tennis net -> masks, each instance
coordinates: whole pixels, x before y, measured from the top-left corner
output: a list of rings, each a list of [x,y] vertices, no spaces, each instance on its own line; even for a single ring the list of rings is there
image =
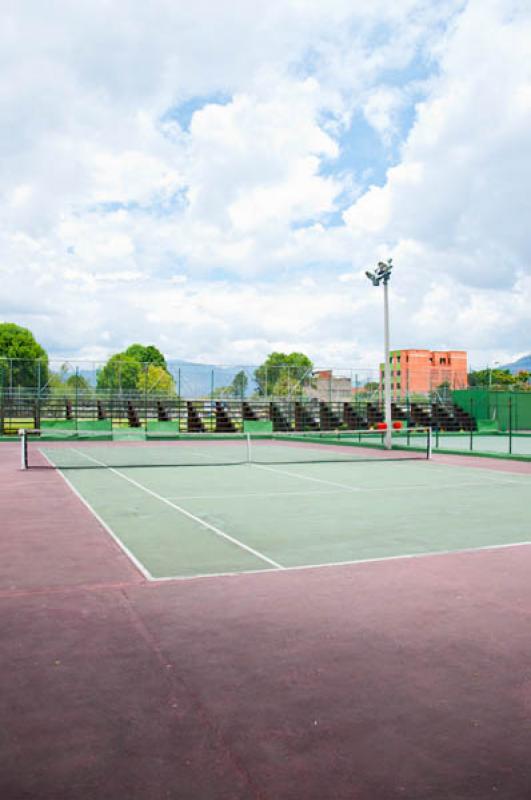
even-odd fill
[[[415,428],[393,431],[391,449],[386,449],[383,432],[374,430],[251,433],[182,433],[160,439],[147,438],[138,431],[134,439],[114,438],[113,433],[50,429],[20,431],[22,469],[35,468],[82,469],[140,467],[164,467],[185,466],[202,467],[246,464],[281,464],[391,460],[425,459],[431,457],[431,430]]]

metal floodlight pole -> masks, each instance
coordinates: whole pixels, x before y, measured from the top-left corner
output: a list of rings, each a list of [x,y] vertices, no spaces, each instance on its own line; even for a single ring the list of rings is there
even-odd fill
[[[391,444],[392,417],[391,410],[391,389],[390,366],[390,350],[389,313],[388,290],[388,280],[384,280],[383,284],[384,296],[384,343],[385,357],[384,380],[384,402],[386,429],[384,439],[386,449],[391,449]]]
[[[384,296],[384,407],[384,416],[386,427],[384,438],[384,444],[387,449],[391,449],[392,441],[391,387],[390,371],[389,316],[388,285],[392,269],[392,258],[385,262],[379,262],[374,272],[366,271],[366,275],[373,285],[377,287],[383,282]]]

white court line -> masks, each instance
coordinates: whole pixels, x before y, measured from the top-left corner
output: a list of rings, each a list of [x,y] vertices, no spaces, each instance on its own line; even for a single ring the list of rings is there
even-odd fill
[[[284,572],[311,570],[332,567],[367,564],[409,559],[460,554],[527,546],[531,545],[531,541],[527,541],[496,545],[486,545],[478,547],[390,556],[378,557],[312,564],[305,564],[287,567],[279,566],[274,569],[266,568],[258,570],[242,570],[235,572],[225,572],[196,574],[188,576],[180,575],[154,577],[137,559],[93,508],[78,491],[59,468],[59,473],[65,482],[73,492],[89,510],[97,520],[134,564],[146,579],[153,582],[191,580],[221,577],[234,577],[247,574],[265,574],[274,572],[279,568]],[[41,453],[51,466],[57,467],[41,449]],[[99,462],[78,451],[82,455],[104,466],[103,462]],[[134,483],[131,479],[118,473],[122,477]],[[141,486],[144,491],[154,494],[149,490]],[[165,502],[175,507],[164,498],[160,498]],[[118,472],[113,468],[107,468],[114,472]],[[200,520],[201,524],[210,525]],[[519,483],[517,480],[511,483]],[[475,486],[480,484],[470,484]],[[399,489],[404,487],[395,487]]]
[[[39,451],[46,460],[59,474],[73,493],[85,506],[92,514],[99,523],[118,545],[120,548],[128,557],[145,578],[150,581],[156,580],[154,577],[145,567],[133,554],[114,532],[111,528],[96,511],[86,499],[85,499],[57,465],[51,461],[43,450],[39,449]]]
[[[121,478],[187,517],[198,523],[212,532],[253,555],[259,559],[268,563],[278,569],[285,569],[282,565],[255,549],[247,545],[218,528],[155,492],[116,469],[74,448],[71,449],[92,462],[104,467]]]
[[[220,495],[210,495],[206,494],[196,495],[182,495],[171,496],[167,499],[176,500],[227,500],[252,498],[284,497],[299,496],[306,497],[334,495],[343,493],[345,489],[335,489],[337,490],[311,491],[297,491],[275,492],[263,492],[231,494],[227,492]]]
[[[352,493],[357,492],[402,491],[405,487],[436,490],[480,486],[483,480],[477,482],[461,482],[442,485],[432,486],[423,483],[415,484],[410,483],[393,487],[363,487],[347,485],[342,483],[304,475],[257,462],[249,462],[248,466],[254,467],[312,482],[317,482],[337,487]],[[520,484],[522,481],[507,479],[501,480],[489,475],[488,479],[492,482],[498,484]],[[215,461],[215,457],[193,450],[191,454],[209,461]],[[438,464],[432,461],[429,468],[448,469],[447,465]],[[180,499],[207,499],[206,495],[198,497],[189,497]],[[257,497],[276,496],[273,494],[257,493]],[[346,461],[330,462],[333,463],[359,463]],[[226,499],[225,495],[218,499]],[[424,458],[418,460],[424,462]],[[240,495],[243,497],[251,495]],[[279,495],[289,493],[279,493]]]
[[[169,496],[169,500],[227,500],[251,498],[263,498],[274,497],[279,498],[297,496],[305,497],[322,496],[331,496],[346,493],[361,493],[388,492],[421,489],[425,491],[456,490],[472,488],[485,489],[484,484],[478,480],[471,482],[460,482],[444,484],[440,483],[432,485],[423,483],[410,483],[391,486],[383,486],[347,487],[330,490],[271,492],[264,492],[231,494],[227,492],[220,495],[210,495],[206,494],[196,495],[183,495]],[[498,485],[523,485],[517,481],[498,481]],[[319,480],[308,476],[296,475],[292,473],[284,473],[309,480]],[[274,472],[284,472],[279,469]],[[269,470],[275,469],[269,466]]]
[[[255,462],[251,462],[250,466],[256,468],[274,472],[305,480],[327,484],[348,490],[350,492],[383,492],[416,488],[429,490],[452,489],[458,489],[465,486],[472,487],[481,487],[483,481],[471,482],[458,482],[445,485],[441,484],[436,485],[407,483],[393,487],[385,486],[365,487],[351,486],[337,482],[300,474],[268,465],[262,464]],[[497,480],[490,476],[488,479],[497,484],[513,484],[521,485],[521,481],[517,480]],[[358,462],[330,462],[333,463],[360,463]],[[431,471],[433,462],[429,461],[430,467]],[[443,467],[446,465],[437,465]]]
[[[314,482],[317,482],[338,487],[342,489],[346,489],[350,492],[354,492],[361,491],[358,487],[344,484],[337,482],[294,473],[290,471],[254,462],[251,462],[250,466],[256,468],[280,474],[284,474],[293,477]]]
[[[391,556],[373,557],[333,562],[326,562],[314,564],[306,564],[283,567],[283,573],[287,573],[297,571],[312,570],[353,565],[360,565],[402,560],[465,554],[472,554],[479,551],[486,551],[515,548],[531,545],[531,541],[524,541],[497,545],[489,545],[451,550],[433,551],[418,553],[403,554]],[[154,579],[162,581],[176,581],[223,577],[236,577],[240,575],[255,574],[270,574],[276,571],[269,569],[245,570],[237,572],[224,572],[199,574],[188,576],[175,575]]]

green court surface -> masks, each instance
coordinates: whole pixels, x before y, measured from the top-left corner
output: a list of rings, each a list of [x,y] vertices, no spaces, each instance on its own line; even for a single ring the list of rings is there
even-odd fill
[[[516,544],[529,541],[529,475],[458,466],[420,460],[283,463],[238,463],[222,466],[123,466],[89,469],[66,468],[62,475],[149,579],[157,579],[305,567]],[[43,442],[42,451],[53,464],[59,451],[47,449]],[[86,457],[99,462],[98,450],[90,449]]]
[[[507,456],[511,455],[531,458],[531,434],[519,433],[481,433],[473,432],[472,436],[468,433],[439,433],[433,435],[433,445],[436,450],[481,453]]]

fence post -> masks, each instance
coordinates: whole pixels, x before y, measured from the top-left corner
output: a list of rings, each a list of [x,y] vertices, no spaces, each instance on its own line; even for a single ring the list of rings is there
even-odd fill
[[[470,419],[471,417],[470,424],[470,448],[469,446],[470,451],[473,451],[473,442],[474,416],[474,400],[472,396],[470,399]]]
[[[214,410],[214,389],[215,383],[214,368],[211,371],[211,376],[210,399],[210,431],[213,431],[215,427]]]
[[[146,434],[148,429],[148,363],[144,363],[144,406],[145,424],[145,428]]]
[[[79,392],[79,369],[76,365],[75,376],[75,424],[76,432],[78,429],[78,414]]]
[[[290,366],[288,365],[287,369],[287,373],[288,393],[288,398],[290,402],[292,398],[291,387]]]
[[[508,422],[509,426],[509,454],[512,454],[512,400],[509,395],[508,402],[508,414],[509,418]]]
[[[181,428],[181,406],[182,402],[181,393],[181,369],[179,366],[178,370],[177,393],[177,415],[178,431],[180,434]]]

